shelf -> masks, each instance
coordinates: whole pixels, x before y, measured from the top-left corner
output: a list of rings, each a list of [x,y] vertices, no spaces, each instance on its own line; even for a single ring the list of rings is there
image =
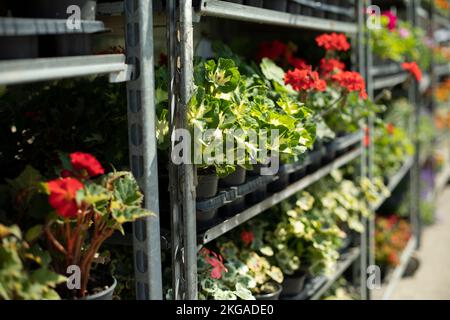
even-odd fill
[[[357,34],[357,25],[352,23],[299,15],[278,11],[244,5],[222,1],[214,0],[202,0],[196,12],[197,16],[208,16],[256,23],[307,29],[323,31],[330,31],[348,33],[353,34]]]
[[[393,75],[385,76],[373,80],[373,87],[375,90],[380,89],[386,88],[393,87],[404,82],[407,78],[408,77],[406,72],[404,72],[397,74]]]
[[[388,277],[388,282],[382,295],[382,300],[389,300],[394,291],[403,275],[410,259],[416,248],[417,240],[413,235],[409,240],[401,255],[400,259],[400,263]]]
[[[105,27],[103,22],[99,21],[80,21],[80,29],[71,29],[67,27],[67,19],[43,19],[21,18],[8,18],[0,17],[0,36],[19,36],[42,35],[71,34],[82,34],[80,33],[88,34],[109,31]]]
[[[397,186],[402,180],[409,171],[411,168],[414,162],[414,158],[413,157],[409,157],[404,163],[400,169],[389,181],[389,183],[387,187],[391,193],[392,193]],[[387,197],[383,197],[383,198],[378,201],[378,202],[371,206],[373,211],[374,211],[378,210],[383,203],[389,198]]]
[[[258,203],[215,226],[206,231],[202,236],[200,243],[205,244],[217,238],[241,224],[263,212],[307,187],[330,173],[331,171],[343,166],[361,155],[362,151],[361,147],[358,148],[338,158],[331,163],[295,182],[291,184],[285,189],[279,192],[273,194],[264,200]]]
[[[442,64],[444,65],[439,65],[435,66],[434,71],[436,76],[445,76],[450,74],[450,65],[448,64]]]
[[[373,77],[390,75],[393,74],[397,73],[402,72],[402,68],[401,68],[400,64],[393,62],[388,62],[381,65],[373,65],[370,71],[370,72]]]
[[[126,64],[124,54],[112,54],[110,55],[99,55],[53,58],[46,58],[0,61],[0,85],[7,85],[64,78],[86,76],[100,74],[110,74],[110,82],[124,82],[130,79],[133,67]]]
[[[314,278],[310,282],[305,285],[305,289],[297,296],[289,297],[284,298],[284,300],[317,300],[321,298],[329,289],[352,264],[355,260],[359,258],[360,254],[360,248],[355,247],[350,249],[342,255],[336,265],[335,270],[332,275],[328,276],[322,276]]]

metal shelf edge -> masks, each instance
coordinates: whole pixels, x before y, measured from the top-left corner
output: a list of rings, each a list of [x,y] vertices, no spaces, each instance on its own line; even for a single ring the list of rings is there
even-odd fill
[[[133,69],[131,65],[126,65],[124,54],[112,54],[110,55],[97,55],[68,57],[44,58],[17,60],[6,60],[0,62],[0,85],[7,85],[64,78],[86,76],[98,74],[110,74],[110,82],[123,82],[129,80]]]
[[[400,258],[400,264],[396,267],[392,273],[385,291],[382,297],[382,300],[389,300],[404,272],[407,266],[408,262],[416,248],[417,239],[413,235],[409,240],[406,247],[404,249]]]
[[[394,75],[386,76],[378,78],[373,80],[373,87],[375,90],[390,87],[392,87],[402,83],[407,79],[407,75],[404,71],[402,73]]]
[[[195,12],[199,16],[209,16],[256,23],[276,25],[289,27],[302,28],[316,30],[340,32],[357,34],[357,25],[353,23],[331,20],[293,14],[261,8],[238,4],[216,0],[202,0],[199,9]]]
[[[353,160],[361,154],[362,150],[360,146],[359,148],[348,153],[338,158],[331,163],[325,166],[288,186],[287,188],[279,192],[273,194],[269,197],[227,220],[207,230],[203,235],[202,243],[205,244],[215,239],[266,210],[307,187],[328,174],[333,170],[342,166]]]

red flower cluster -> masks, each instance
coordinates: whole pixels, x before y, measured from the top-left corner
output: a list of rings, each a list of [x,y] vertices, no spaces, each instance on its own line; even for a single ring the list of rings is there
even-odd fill
[[[344,71],[345,69],[345,64],[337,59],[327,59],[323,58],[320,62],[320,71],[322,76],[324,77],[328,77],[335,72]]]
[[[300,69],[305,69],[312,70],[312,66],[309,64],[304,60],[300,58],[297,58],[291,55],[288,55],[287,59],[289,64],[295,68]]]
[[[281,57],[286,56],[288,50],[288,46],[284,43],[278,40],[275,40],[271,42],[264,42],[260,44],[259,49],[259,50],[256,57],[257,61],[259,61],[263,58],[268,58],[272,60],[275,60]]]
[[[228,271],[224,265],[222,256],[215,253],[215,252],[211,251],[206,248],[203,248],[201,252],[206,261],[212,268],[210,276],[214,279],[219,279],[222,277],[222,273],[224,272],[228,272]]]
[[[254,235],[252,231],[248,231],[244,230],[241,233],[241,240],[244,244],[246,246],[250,246],[254,239]]]
[[[81,172],[82,174],[86,172],[89,177],[93,177],[104,173],[104,169],[100,163],[95,157],[90,154],[81,152],[75,152],[70,154],[70,158],[73,169]]]
[[[347,51],[350,49],[350,45],[348,41],[347,42],[347,37],[343,34],[332,33],[330,34],[323,34],[319,36],[315,39],[319,47],[323,47],[327,50],[332,51]]]
[[[319,78],[319,74],[315,71],[307,69],[297,69],[291,70],[286,72],[285,77],[285,84],[289,84],[297,91],[315,89],[313,90],[324,91],[326,88],[326,82]]]
[[[47,186],[50,193],[49,200],[50,205],[54,208],[59,215],[65,218],[71,218],[76,216],[78,212],[78,206],[76,202],[76,192],[84,187],[82,183],[76,179],[68,177],[70,178],[56,179],[48,182]]]
[[[346,88],[348,92],[355,91],[359,92],[360,98],[367,99],[367,93],[365,87],[365,82],[360,73],[351,71],[342,71],[332,76],[332,80],[338,83],[342,87]]]
[[[416,80],[419,81],[422,79],[422,73],[416,62],[412,62],[410,63],[404,62],[406,63],[402,63],[402,68],[406,71],[408,72],[415,77]]]

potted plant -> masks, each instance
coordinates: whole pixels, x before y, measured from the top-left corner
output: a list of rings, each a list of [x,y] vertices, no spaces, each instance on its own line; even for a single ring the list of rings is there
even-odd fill
[[[267,224],[259,220],[250,222],[244,226],[236,230],[228,237],[223,238],[218,241],[218,246],[220,251],[227,261],[233,261],[233,265],[245,265],[246,275],[253,279],[252,284],[249,288],[257,300],[278,300],[282,290],[283,274],[280,268],[270,263],[266,255],[270,248],[264,245],[263,241],[264,229]]]
[[[153,214],[141,207],[143,198],[138,186],[131,173],[127,172],[113,172],[105,174],[102,166],[92,155],[80,152],[75,152],[67,156],[61,155],[62,167],[57,170],[60,174],[58,178],[42,183],[42,192],[48,195],[48,202],[53,210],[47,216],[43,231],[48,241],[54,269],[61,274],[66,274],[68,266],[78,266],[80,271],[80,289],[60,288],[63,298],[80,298],[98,300],[111,299],[116,282],[114,278],[106,274],[92,274],[91,269],[102,245],[116,230],[123,232],[123,224]]]
[[[66,278],[54,272],[50,268],[50,257],[48,252],[44,251],[35,243],[37,227],[29,230],[25,234],[25,240],[21,231],[17,225],[9,226],[0,223],[0,281],[1,285],[0,296],[0,300],[58,300],[61,298],[55,290],[56,286],[65,282]]]

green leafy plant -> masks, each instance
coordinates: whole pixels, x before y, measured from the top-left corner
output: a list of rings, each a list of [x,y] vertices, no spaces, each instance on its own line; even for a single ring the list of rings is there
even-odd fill
[[[35,233],[33,229],[26,233],[25,237],[28,241],[24,240],[21,230],[15,225],[8,227],[0,223],[0,300],[39,300],[43,299],[56,300],[61,299],[55,289],[57,285],[64,282],[66,278],[50,270],[50,257],[48,253],[39,248],[36,244],[30,246],[29,242],[33,242],[35,237]]]

